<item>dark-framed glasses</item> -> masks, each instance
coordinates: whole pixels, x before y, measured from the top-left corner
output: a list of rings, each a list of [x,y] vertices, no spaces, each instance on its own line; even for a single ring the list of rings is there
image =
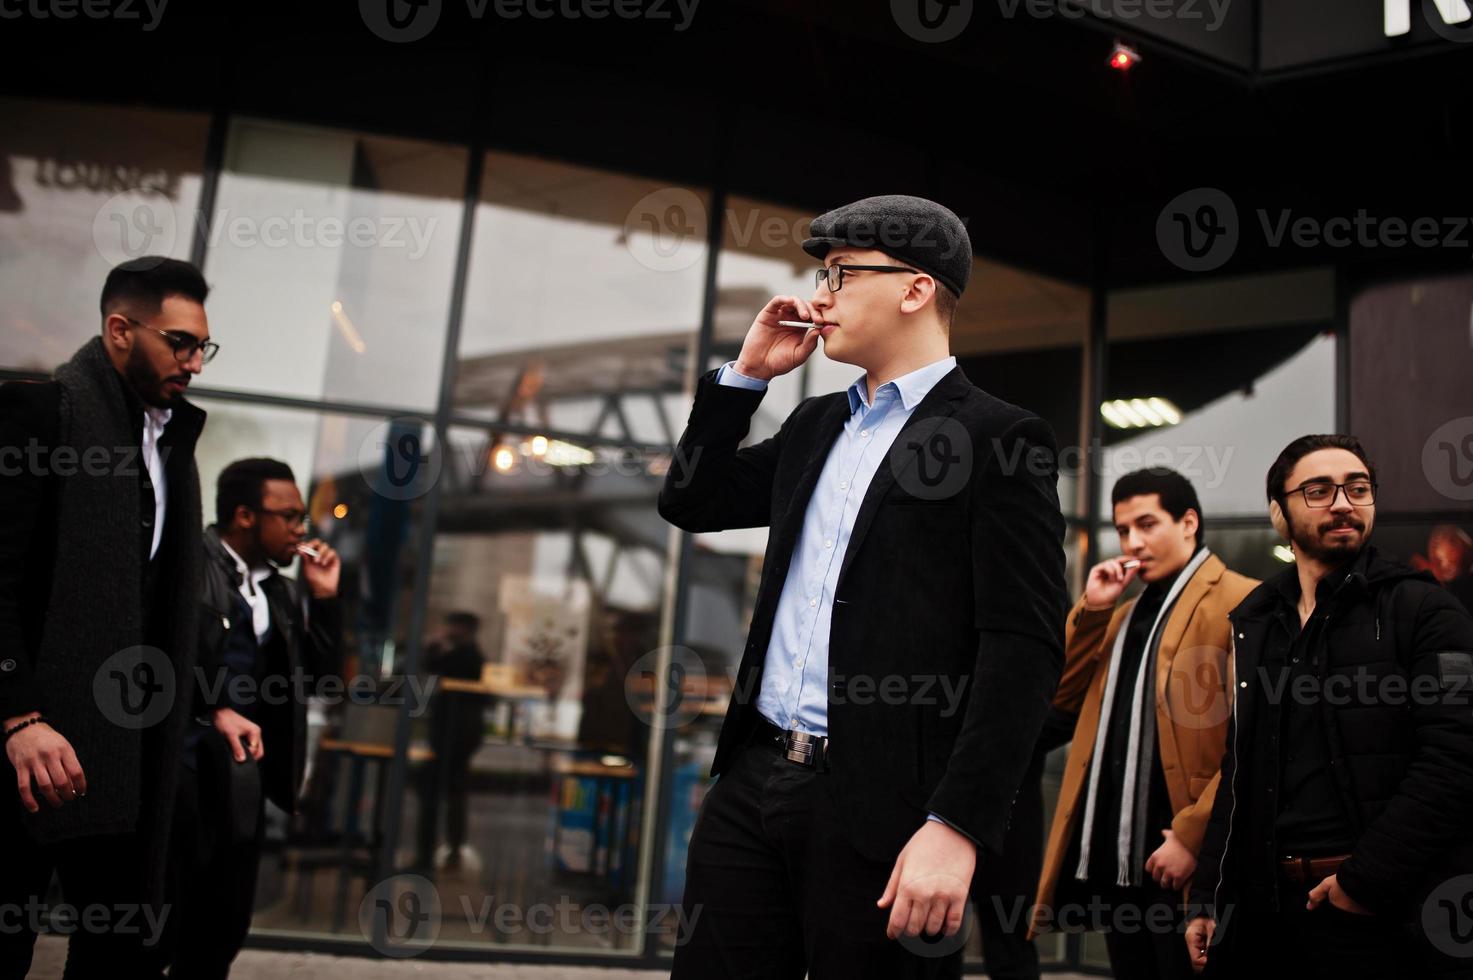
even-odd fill
[[[1288,491],[1289,494],[1300,493],[1308,508],[1323,509],[1331,507],[1338,493],[1343,490],[1347,501],[1354,506],[1368,505],[1375,502],[1376,483],[1361,479],[1339,484],[1327,482],[1315,482],[1307,483]]]
[[[201,341],[189,334],[181,331],[165,331],[127,316],[123,317],[131,324],[153,331],[163,337],[169,345],[177,361],[187,363],[192,360],[196,352],[201,352],[202,364],[209,364],[219,351],[219,345],[211,340]]]
[[[837,292],[842,288],[844,275],[849,272],[864,271],[887,273],[905,272],[914,273],[920,271],[909,267],[868,265],[848,265],[837,263],[816,269],[815,280],[816,286],[826,284],[831,292]]]
[[[290,527],[302,527],[304,531],[309,530],[311,523],[310,518],[306,512],[301,510],[282,510],[259,507],[254,509],[259,513],[272,515],[281,519]]]

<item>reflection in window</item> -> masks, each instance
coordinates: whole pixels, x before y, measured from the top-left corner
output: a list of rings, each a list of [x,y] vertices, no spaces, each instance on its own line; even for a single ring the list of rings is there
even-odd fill
[[[385,789],[398,710],[393,703],[407,688],[381,680],[385,669],[392,669],[395,648],[404,646],[412,589],[414,522],[418,512],[417,499],[395,499],[373,490],[382,480],[372,469],[377,458],[370,448],[384,440],[383,420],[247,405],[211,398],[197,399],[210,416],[197,452],[206,515],[213,515],[216,478],[229,462],[249,456],[270,456],[290,464],[307,505],[313,531],[339,552],[343,563],[339,596],[343,607],[345,661],[340,675],[360,686],[356,700],[324,686],[306,689],[308,700],[307,767],[298,813],[289,816],[270,807],[252,928],[261,932],[327,932],[359,939],[358,908],[366,889],[373,884],[376,859],[382,848],[386,813]]]
[[[489,152],[477,216],[454,396],[457,413],[633,442],[671,443],[686,415],[685,378],[700,316],[705,267],[705,201],[695,194],[642,179],[548,161]]]
[[[214,289],[209,304],[212,328],[225,349],[210,369],[209,384],[228,389],[422,409],[433,408],[437,396],[459,231],[467,153],[463,148],[253,120],[236,120],[231,127],[208,243],[205,272]]]
[[[1252,331],[1111,344],[1105,400],[1165,397],[1181,411],[1178,424],[1138,429],[1106,427],[1100,516],[1111,520],[1110,488],[1123,473],[1146,466],[1164,465],[1179,471],[1193,483],[1210,527],[1212,515],[1265,513],[1264,482],[1269,466],[1288,442],[1302,434],[1334,431],[1335,338],[1312,328]]]
[[[189,258],[208,127],[206,115],[4,98],[0,100],[0,293],[6,300],[0,324],[0,366],[48,372],[67,359],[85,341],[100,331],[98,300],[108,270],[127,259],[151,254]]]
[[[437,943],[635,952],[643,946],[637,877],[654,780],[650,769],[654,658],[666,628],[671,530],[655,512],[671,444],[690,407],[686,383],[700,315],[704,268],[705,232],[682,235],[703,220],[703,204],[645,180],[491,152],[478,207],[454,391],[457,420],[443,458],[421,681],[437,685],[427,712],[414,720],[396,868],[434,879],[444,914]],[[643,227],[653,194],[660,225]]]

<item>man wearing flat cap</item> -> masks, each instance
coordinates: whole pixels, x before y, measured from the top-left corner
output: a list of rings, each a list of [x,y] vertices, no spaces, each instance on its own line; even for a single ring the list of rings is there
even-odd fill
[[[1054,437],[1044,421],[975,387],[949,354],[949,324],[973,263],[965,226],[950,210],[920,197],[871,197],[817,217],[803,248],[822,262],[813,297],[775,296],[758,314],[736,359],[703,377],[658,505],[663,518],[690,532],[770,527],[759,596],[711,772],[719,776],[702,805],[689,847],[684,906],[692,930],[676,952],[672,977],[687,980],[723,977],[836,980],[960,977],[963,915],[973,872],[1000,853],[1011,807],[1060,678],[1066,596]],[[804,399],[771,439],[739,449],[769,379],[798,368],[822,339],[827,357],[865,369],[848,390]],[[806,331],[780,326],[780,319],[812,322]]]

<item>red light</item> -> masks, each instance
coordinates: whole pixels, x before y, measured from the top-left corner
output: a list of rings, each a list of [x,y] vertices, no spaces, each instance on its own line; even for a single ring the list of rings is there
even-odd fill
[[[1116,42],[1107,63],[1110,68],[1119,71],[1127,71],[1134,67],[1141,59],[1139,54],[1132,48],[1120,42]]]

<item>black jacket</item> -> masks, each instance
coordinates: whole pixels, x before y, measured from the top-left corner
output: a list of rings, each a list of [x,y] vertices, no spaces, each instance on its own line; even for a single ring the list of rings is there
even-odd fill
[[[242,703],[233,703],[230,678],[238,672],[227,654],[230,644],[245,641],[239,649],[256,648],[249,606],[239,591],[240,581],[235,561],[221,544],[216,526],[205,529],[205,574],[194,714],[205,719],[215,707],[234,707],[261,726],[265,753],[262,760],[263,789],[268,799],[288,813],[294,812],[305,766],[306,734],[306,695],[314,692],[316,679],[338,672],[341,662],[341,610],[338,598],[316,599],[300,583],[275,572],[260,585],[268,599],[272,633],[261,647],[252,685],[245,688],[260,693]]]
[[[1468,834],[1473,794],[1473,619],[1431,576],[1384,557],[1368,546],[1329,583],[1328,616],[1318,634],[1320,711],[1336,793],[1356,843],[1336,876],[1348,895],[1375,913],[1398,917],[1413,915],[1428,892],[1452,876],[1473,872],[1473,847]],[[1283,643],[1281,583],[1276,578],[1262,584],[1233,611],[1235,701],[1219,790],[1199,858],[1190,900],[1223,918],[1223,910],[1238,899],[1251,863],[1273,861],[1264,841],[1245,840],[1245,816],[1270,788],[1260,774],[1248,771],[1249,743],[1267,736],[1258,720],[1269,693],[1259,670],[1267,643]]]
[[[1067,605],[1054,438],[1045,422],[976,388],[958,366],[940,380],[917,406],[876,471],[859,509],[835,588],[829,648],[830,785],[852,844],[875,859],[892,860],[931,811],[961,829],[994,855],[1000,852],[1011,805],[1028,765],[1062,670],[1063,620]],[[758,719],[755,704],[780,596],[808,503],[831,447],[851,413],[845,391],[804,399],[771,439],[738,450],[764,392],[717,384],[714,370],[703,377],[658,502],[663,518],[690,532],[761,526],[771,527],[750,631],[711,771],[719,775]],[[925,456],[927,480],[940,473],[939,496],[918,479],[917,454]],[[959,709],[948,713],[942,684],[962,693]],[[960,460],[956,471],[937,469],[931,461],[945,456]],[[893,696],[878,694],[887,682]]]
[[[63,368],[73,380],[0,385],[0,718],[40,709],[71,744],[89,779],[87,798],[23,818],[36,840],[135,832],[149,869],[148,894],[159,895],[189,700],[170,696],[166,715],[141,729],[116,723],[99,700],[89,659],[143,644],[166,655],[175,680],[187,677],[195,662],[193,606],[181,606],[172,597],[195,594],[199,587],[200,507],[194,449],[207,418],[202,410],[181,399],[159,442],[167,483],[167,514],[157,558],[149,562],[155,515],[154,489],[139,451],[144,405],[104,359],[100,338],[94,338]],[[80,641],[49,660],[44,654],[53,632],[82,614],[90,637],[103,638],[117,633],[116,608],[122,594],[141,597],[141,631],[120,642],[100,639],[101,652]],[[66,501],[115,494],[118,499],[134,501],[118,510],[65,519]],[[102,538],[136,551],[142,566],[139,586],[108,578],[120,554]],[[119,405],[123,418],[98,418],[81,407],[96,402]],[[117,426],[118,442],[87,444],[84,434]],[[19,809],[13,769],[0,802]],[[63,452],[80,448],[90,454],[102,450],[102,463]],[[101,388],[91,389],[84,377],[102,380]],[[68,552],[82,557],[63,563],[59,556]],[[52,594],[57,580],[66,584],[63,594]],[[89,521],[109,525],[104,536]],[[55,678],[80,681],[70,688]]]

